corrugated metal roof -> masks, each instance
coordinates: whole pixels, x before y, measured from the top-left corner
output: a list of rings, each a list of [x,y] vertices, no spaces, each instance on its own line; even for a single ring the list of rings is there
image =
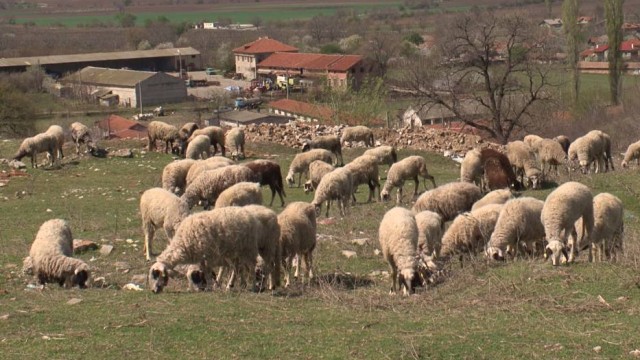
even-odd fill
[[[60,80],[61,83],[81,83],[85,84],[110,86],[111,85],[129,87],[134,87],[139,83],[157,74],[156,72],[151,72],[128,70],[103,68],[93,67],[89,66]]]
[[[362,56],[356,55],[334,55],[324,54],[302,53],[274,53],[258,64],[258,68],[302,69],[313,70],[347,71],[357,64],[362,60]]]
[[[57,55],[30,57],[12,58],[0,58],[0,67],[28,66],[33,65],[45,65],[67,63],[89,62],[96,61],[123,60],[177,56],[181,55],[185,56],[198,55],[201,53],[190,46],[185,48],[176,48],[166,49],[111,52],[96,53]]]
[[[297,48],[267,37],[261,37],[254,41],[233,49],[233,53],[250,54],[258,54],[280,52],[296,52],[299,50]]]

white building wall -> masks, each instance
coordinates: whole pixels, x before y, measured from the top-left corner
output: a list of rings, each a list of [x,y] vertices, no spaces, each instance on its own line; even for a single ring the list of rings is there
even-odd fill
[[[137,90],[141,90],[141,99],[143,107],[159,105],[167,103],[172,103],[185,101],[187,98],[187,90],[184,81],[172,76],[163,73],[159,73],[140,83]],[[137,101],[135,106],[140,106]],[[139,91],[135,91],[139,94]]]
[[[236,72],[243,74],[246,80],[251,80],[255,79],[256,57],[252,55],[242,54],[235,54]]]

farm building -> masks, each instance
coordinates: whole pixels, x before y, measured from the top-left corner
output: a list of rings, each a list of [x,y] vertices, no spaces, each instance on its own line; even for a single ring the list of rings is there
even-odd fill
[[[404,126],[422,126],[439,124],[448,125],[457,121],[457,116],[450,110],[443,106],[438,104],[435,104],[431,106],[424,106],[417,110],[410,106],[402,115],[402,121]],[[476,101],[471,100],[469,101],[462,101],[459,108],[460,112],[468,116],[475,118],[480,118],[489,114],[486,108],[479,105]]]
[[[148,72],[91,67],[86,67],[80,71],[60,80],[61,83],[74,88],[74,93],[84,96],[92,96],[103,105],[115,105],[131,107],[152,106],[168,103],[185,101],[187,97],[187,89],[184,81],[176,77],[160,72]]]
[[[178,48],[113,52],[59,55],[13,58],[0,58],[0,71],[7,72],[25,71],[29,67],[35,65],[43,68],[48,73],[59,76],[82,69],[88,66],[111,68],[127,68],[135,70],[158,71],[177,71],[181,68],[191,70],[197,70],[202,69],[202,63],[200,52],[190,47]]]
[[[323,121],[330,120],[333,115],[333,111],[328,107],[321,105],[304,102],[288,99],[279,99],[268,104],[269,111],[275,114],[292,117],[301,121]]]
[[[233,52],[235,56],[236,72],[242,74],[247,80],[251,80],[257,78],[257,64],[268,57],[275,52],[292,53],[298,52],[298,49],[273,39],[266,37],[261,37],[254,41],[233,49]]]
[[[121,117],[117,115],[111,115],[105,119],[96,122],[95,124],[100,130],[102,139],[123,139],[127,138],[142,139],[147,137],[147,127],[141,123]]]
[[[284,116],[268,113],[263,113],[245,110],[231,110],[233,111],[222,112],[218,112],[215,118],[208,120],[208,125],[235,127],[240,125],[259,124],[265,123],[276,124],[285,124],[294,119],[292,117]]]

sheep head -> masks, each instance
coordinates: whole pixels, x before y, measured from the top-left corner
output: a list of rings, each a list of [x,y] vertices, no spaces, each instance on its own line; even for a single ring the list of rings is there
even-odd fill
[[[384,189],[380,192],[381,201],[386,202],[390,200],[390,194],[388,190]]]
[[[77,285],[81,289],[87,288],[87,283],[89,280],[90,274],[90,270],[87,264],[82,264],[75,269],[74,273],[71,278],[71,286]]]
[[[169,277],[168,272],[168,266],[160,262],[155,262],[150,269],[149,275],[148,279],[150,287],[153,293],[158,293],[162,292],[163,288],[167,286]]]
[[[295,180],[293,174],[289,174],[289,176],[288,174],[285,180],[289,186],[289,187],[293,187],[294,184],[295,186]]]
[[[311,181],[312,180],[308,180],[308,181],[304,183],[304,193],[307,194],[313,191],[313,187]]]
[[[415,269],[411,268],[412,269],[404,269],[399,273],[398,277],[398,281],[403,290],[403,295],[407,296],[415,293],[415,287],[420,284],[420,280],[417,274]]]
[[[556,239],[551,239],[545,248],[545,252],[544,255],[545,259],[550,257],[552,262],[552,266],[559,266],[562,262],[561,256],[564,256],[566,262],[569,258],[566,247],[560,240]]]
[[[489,247],[485,250],[485,254],[487,258],[498,261],[504,261],[505,259],[504,254],[502,250],[496,247]]]
[[[26,150],[22,149],[21,149],[14,155],[13,159],[19,161],[29,153]]]
[[[311,148],[310,143],[308,141],[303,144],[302,149],[301,151],[304,152],[309,151]]]
[[[627,161],[623,160],[621,164],[621,165],[623,168],[627,168],[628,166],[628,165]]]
[[[189,281],[193,288],[199,291],[204,291],[207,286],[207,281],[204,272],[198,267],[190,266],[187,271],[187,277]]]

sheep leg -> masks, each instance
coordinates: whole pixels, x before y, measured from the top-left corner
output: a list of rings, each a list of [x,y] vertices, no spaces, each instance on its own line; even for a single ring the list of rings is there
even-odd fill
[[[238,259],[234,259],[232,266],[232,271],[226,286],[226,290],[230,290],[234,285],[236,279],[236,275],[239,271],[239,261]]]
[[[396,293],[397,272],[397,270],[394,262],[392,259],[389,263],[390,270],[391,276],[391,284],[390,295],[395,295]]]
[[[292,258],[288,255],[284,260],[285,280],[285,288],[290,286],[290,282],[292,266]]]
[[[272,196],[271,201],[269,206],[271,207],[273,204],[274,199],[275,197],[276,191],[274,185],[270,184],[269,185],[270,189],[272,193]]]
[[[143,227],[144,235],[145,236],[144,249],[147,262],[148,261],[150,261],[152,257],[152,252],[151,247],[153,240],[155,232],[155,227],[150,223],[145,223]]]
[[[313,256],[311,251],[310,251],[305,254],[304,253],[305,271],[305,277],[307,280],[310,285],[312,279],[314,277],[312,268],[313,260],[312,256]]]
[[[403,186],[400,186],[397,191],[396,193],[397,195],[396,205],[400,205],[402,201],[403,193]]]
[[[299,174],[298,185],[298,189],[301,185],[301,180],[302,172],[300,172]]]
[[[299,273],[301,262],[301,256],[297,255],[296,254],[295,261],[295,265],[296,269],[294,274],[294,278],[296,281],[299,277]]]
[[[218,273],[216,277],[216,282],[219,283],[221,282],[222,278],[225,268],[222,266],[220,266],[218,270]]]

